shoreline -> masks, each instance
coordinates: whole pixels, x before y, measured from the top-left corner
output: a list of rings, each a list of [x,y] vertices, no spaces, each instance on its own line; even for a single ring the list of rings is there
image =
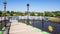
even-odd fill
[[[52,17],[48,17],[48,20],[52,22],[59,23],[60,23],[60,18]]]

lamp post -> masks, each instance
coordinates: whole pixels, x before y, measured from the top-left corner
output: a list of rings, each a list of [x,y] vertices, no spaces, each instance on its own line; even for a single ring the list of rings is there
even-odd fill
[[[29,4],[27,4],[27,26],[29,23]]]
[[[6,3],[7,5],[6,0],[4,0],[4,4],[3,2],[4,6],[4,15],[5,27],[6,25],[6,20],[5,22],[6,18]]]
[[[45,13],[43,13],[42,20],[42,32],[44,28],[44,19]]]

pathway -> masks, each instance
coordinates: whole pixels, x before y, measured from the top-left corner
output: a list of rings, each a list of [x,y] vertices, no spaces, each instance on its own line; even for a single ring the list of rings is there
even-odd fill
[[[8,33],[13,34],[42,34],[42,32],[37,32],[39,31],[34,30],[30,27],[27,25],[20,23],[16,22],[18,21],[13,21],[15,22],[11,23],[10,32]]]

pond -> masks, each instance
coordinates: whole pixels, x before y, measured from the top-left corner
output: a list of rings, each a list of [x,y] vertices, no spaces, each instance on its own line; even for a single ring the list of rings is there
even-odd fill
[[[56,24],[52,22],[48,21],[44,21],[44,23],[43,28],[44,26],[43,30],[48,32],[52,34],[60,34],[60,24]],[[40,29],[42,29],[42,22],[40,21],[33,21],[35,22],[31,25],[35,27],[36,27]],[[48,26],[52,26],[53,28],[53,32],[51,32],[48,30]]]

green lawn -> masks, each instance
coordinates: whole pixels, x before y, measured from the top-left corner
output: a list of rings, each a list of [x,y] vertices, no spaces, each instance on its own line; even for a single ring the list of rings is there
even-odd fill
[[[0,32],[0,34],[4,34],[3,33],[5,29],[5,28],[4,26]]]
[[[0,31],[0,34],[3,34],[3,31]]]

